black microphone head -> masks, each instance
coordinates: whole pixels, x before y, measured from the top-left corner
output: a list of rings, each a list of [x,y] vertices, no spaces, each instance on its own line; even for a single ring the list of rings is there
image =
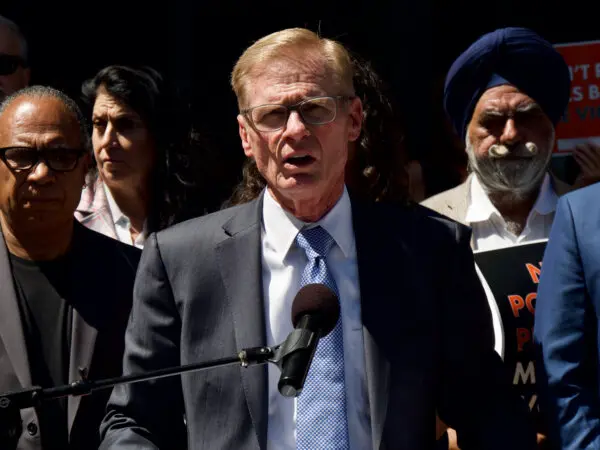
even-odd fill
[[[295,327],[302,316],[309,314],[318,319],[321,330],[321,336],[324,337],[332,331],[338,321],[340,314],[340,306],[338,296],[329,288],[323,284],[308,284],[301,288],[294,299],[292,304],[291,315],[293,327]]]

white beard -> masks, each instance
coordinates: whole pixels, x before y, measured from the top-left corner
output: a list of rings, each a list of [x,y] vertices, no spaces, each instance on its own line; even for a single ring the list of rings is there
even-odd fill
[[[471,171],[476,175],[487,193],[499,194],[517,199],[523,199],[538,189],[542,182],[550,162],[552,154],[551,150],[554,142],[554,129],[544,148],[539,149],[535,143],[527,142],[511,153],[520,159],[504,159],[512,152],[506,146],[499,144],[491,146],[486,156],[477,158],[475,155],[473,146],[468,135],[466,139],[466,150]]]

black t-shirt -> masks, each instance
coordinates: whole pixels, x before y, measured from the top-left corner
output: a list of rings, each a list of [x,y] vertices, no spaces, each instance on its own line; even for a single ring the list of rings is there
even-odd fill
[[[51,261],[36,262],[22,259],[10,254],[12,269],[21,315],[31,370],[33,384],[44,388],[67,384],[68,380],[72,317],[69,256],[65,256]],[[44,402],[38,410],[43,449],[64,449],[68,447],[67,407],[66,398]]]

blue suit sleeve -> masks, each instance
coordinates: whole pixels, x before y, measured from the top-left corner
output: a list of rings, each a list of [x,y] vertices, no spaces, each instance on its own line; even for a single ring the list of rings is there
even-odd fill
[[[595,346],[597,324],[586,286],[579,242],[573,217],[573,213],[568,196],[560,199],[543,261],[536,308],[534,335],[538,360],[537,369],[537,382],[542,406],[547,415],[552,439],[562,450],[589,449],[600,449],[600,429],[598,392],[595,366],[597,362],[590,352]]]

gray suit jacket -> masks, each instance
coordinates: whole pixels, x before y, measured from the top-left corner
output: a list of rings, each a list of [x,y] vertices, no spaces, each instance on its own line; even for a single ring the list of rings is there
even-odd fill
[[[440,193],[425,200],[420,204],[464,225],[468,225],[465,221],[470,194],[471,178],[475,175],[471,174],[466,181],[454,188]],[[572,190],[572,187],[552,175],[551,176],[551,184],[558,196],[560,196]]]
[[[372,425],[373,449],[433,449],[436,407],[445,419],[464,431],[475,449],[533,449],[535,438],[529,426],[526,406],[513,394],[499,358],[493,351],[491,322],[485,297],[475,274],[468,229],[419,206],[403,207],[379,204],[362,204],[352,201],[353,225],[356,239],[369,402],[368,412]],[[125,374],[237,355],[238,349],[266,345],[261,260],[261,199],[181,224],[150,236],[145,246],[134,291],[134,305],[126,337]],[[114,389],[101,430],[103,438],[101,449],[157,449],[266,449],[268,409],[266,366],[245,367],[231,366],[148,382],[121,386]],[[481,420],[481,409],[489,409],[498,422]],[[187,435],[183,423],[184,411],[187,421]]]
[[[90,380],[118,376],[121,372],[121,357],[124,346],[124,333],[131,305],[134,278],[140,254],[139,250],[89,230],[75,222],[72,246],[73,257],[75,261],[73,278],[74,296],[71,347],[69,369],[69,381],[80,380],[79,368],[87,368]],[[31,386],[30,364],[7,250],[2,233],[0,233],[0,392],[7,392]],[[109,392],[100,393],[84,397],[68,397],[68,407],[69,449],[89,450],[98,446],[98,428],[103,415]],[[22,431],[17,448],[27,450],[41,450],[41,437],[35,408],[21,410]]]

